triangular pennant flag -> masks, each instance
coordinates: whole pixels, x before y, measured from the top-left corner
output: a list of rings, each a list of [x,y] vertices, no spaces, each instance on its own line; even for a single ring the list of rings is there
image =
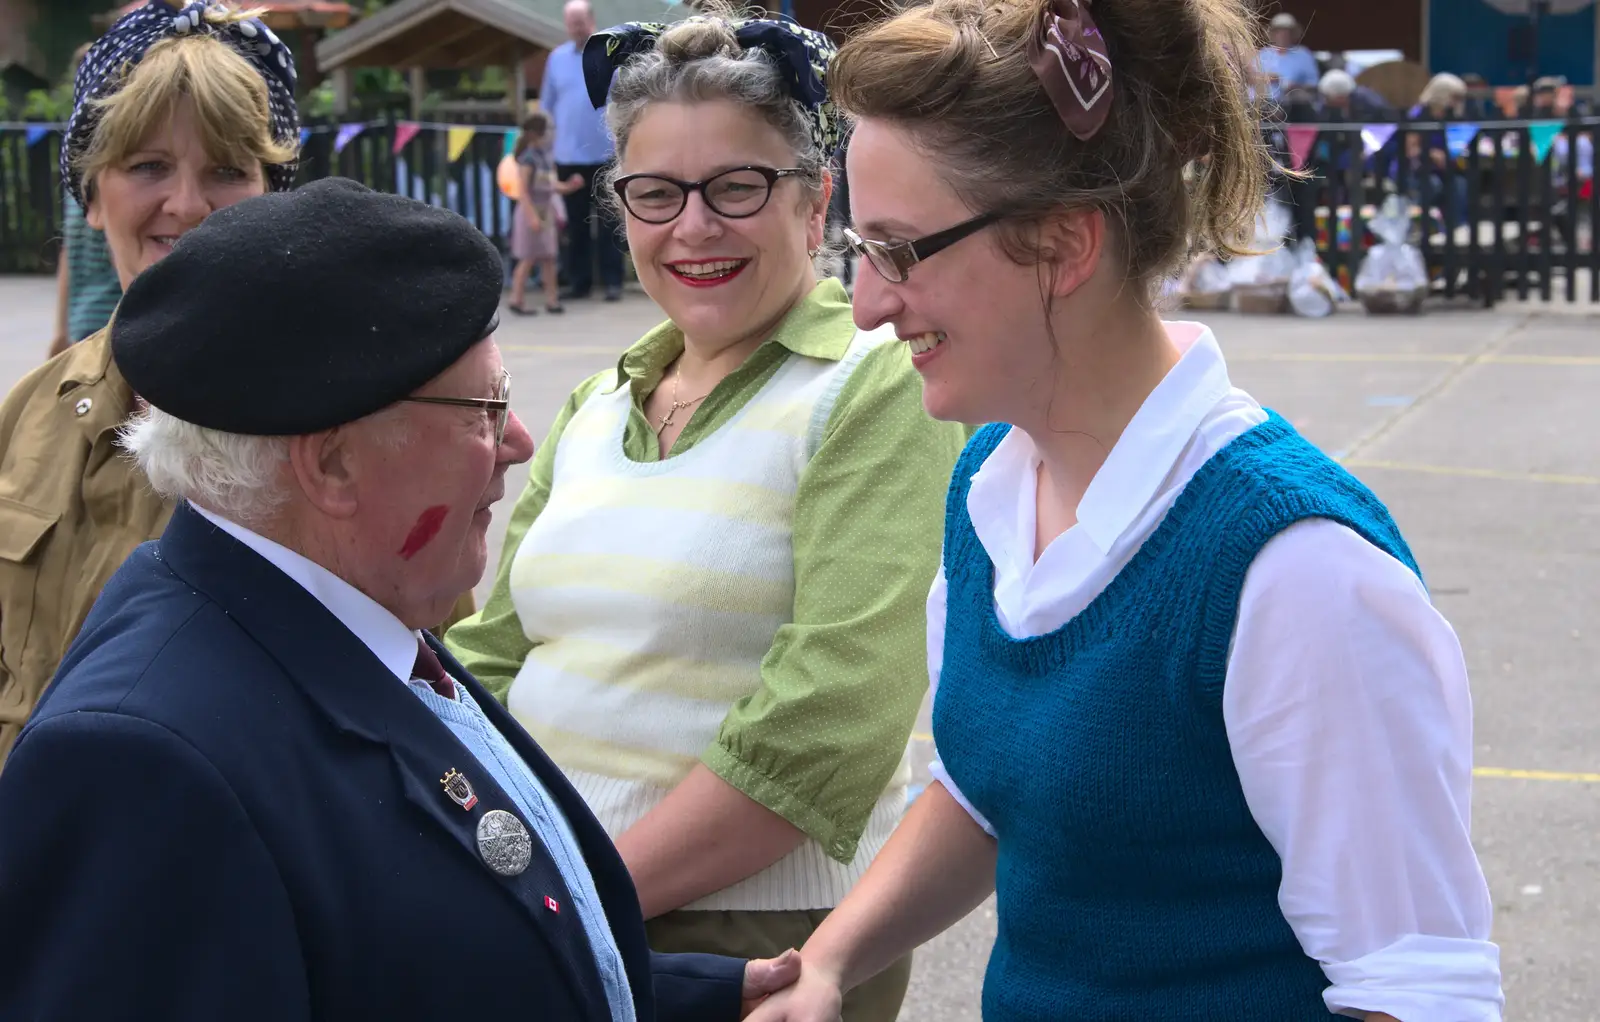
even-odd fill
[[[1446,125],[1445,131],[1447,151],[1451,157],[1459,159],[1466,153],[1479,133],[1479,125],[1472,123],[1453,123]]]
[[[1531,149],[1536,163],[1542,164],[1545,160],[1555,139],[1560,133],[1564,125],[1562,121],[1534,121],[1529,127],[1529,136]]]
[[[302,147],[308,143],[313,133],[311,128],[305,127],[300,128],[300,143]]]
[[[44,138],[50,133],[51,129],[48,125],[33,124],[28,126],[25,133],[26,146],[31,148]]]
[[[1393,136],[1398,128],[1395,124],[1368,124],[1363,127],[1361,134],[1364,146],[1364,154],[1369,157],[1383,148]]]
[[[518,137],[518,132],[514,131],[508,131],[505,135],[504,142],[503,155],[514,155]]]
[[[454,162],[459,159],[476,133],[476,129],[472,127],[449,127],[448,132],[448,162]]]
[[[414,122],[403,121],[396,123],[392,152],[397,155],[421,132],[421,125]]]
[[[342,125],[339,129],[335,142],[334,151],[339,154],[351,141],[365,130],[365,125],[358,123]]]
[[[1299,170],[1304,167],[1311,151],[1318,138],[1319,130],[1316,126],[1298,125],[1290,125],[1285,128],[1291,159],[1291,169]]]

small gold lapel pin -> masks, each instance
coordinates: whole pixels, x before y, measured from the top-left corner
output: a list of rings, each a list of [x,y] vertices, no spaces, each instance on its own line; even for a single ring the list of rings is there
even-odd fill
[[[450,769],[440,781],[446,794],[465,810],[471,810],[477,803],[478,799],[471,784],[465,776],[455,769]]]

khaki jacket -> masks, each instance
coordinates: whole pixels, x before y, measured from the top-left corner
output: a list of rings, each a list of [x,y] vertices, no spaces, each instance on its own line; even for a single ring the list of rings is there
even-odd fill
[[[137,545],[161,535],[173,505],[155,493],[117,442],[116,429],[132,411],[134,394],[112,361],[108,327],[88,337],[24,377],[0,405],[0,766],[106,582]],[[464,594],[447,625],[473,613],[472,595]]]

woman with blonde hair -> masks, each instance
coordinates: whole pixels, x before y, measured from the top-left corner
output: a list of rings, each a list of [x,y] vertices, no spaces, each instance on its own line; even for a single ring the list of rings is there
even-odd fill
[[[155,0],[120,19],[85,55],[77,74],[75,103],[62,148],[61,171],[66,188],[83,207],[89,224],[104,234],[123,288],[216,209],[293,184],[299,132],[293,55],[266,25],[244,13],[201,1],[179,8]],[[0,759],[5,756],[108,578],[136,545],[160,535],[173,506],[155,494],[122,450],[117,432],[138,401],[111,357],[108,326],[59,354],[20,381],[0,406]]]
[[[926,603],[936,765],[931,783],[858,885],[802,948],[802,979],[755,1012],[758,1022],[833,1020],[842,994],[995,895],[999,929],[982,992],[985,1022],[1219,1019],[1499,1020],[1503,1003],[1488,891],[1468,834],[1472,747],[1469,682],[1456,636],[1430,602],[1408,545],[1375,495],[1231,382],[1219,342],[1206,325],[1162,320],[1154,296],[1192,246],[1247,251],[1269,168],[1245,85],[1254,17],[1243,0],[931,0],[852,37],[835,61],[830,86],[855,123],[848,155],[854,246],[865,262],[853,300],[858,326],[889,324],[910,343],[928,411],[937,419],[994,423],[975,434],[956,468],[944,520],[943,566]]]
[[[642,285],[669,317],[624,353],[617,366],[583,382],[557,416],[511,519],[498,578],[482,614],[451,629],[445,640],[467,669],[498,695],[571,780],[615,840],[639,892],[653,949],[770,957],[805,940],[868,866],[904,810],[909,777],[908,740],[925,690],[922,602],[937,567],[942,494],[965,433],[923,413],[918,379],[890,330],[857,330],[843,286],[816,273],[840,128],[823,82],[835,47],[825,36],[783,20],[700,16],[672,26],[628,24],[592,36],[583,54],[591,100],[605,104],[618,155],[606,185],[625,216],[628,244]],[[893,1022],[906,989],[910,963],[904,955],[843,1002],[849,1022]]]

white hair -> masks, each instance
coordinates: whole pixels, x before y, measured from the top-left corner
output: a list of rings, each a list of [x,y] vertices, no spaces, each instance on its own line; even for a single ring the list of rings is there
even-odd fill
[[[1433,76],[1420,95],[1419,102],[1428,106],[1452,104],[1466,97],[1468,89],[1464,80],[1452,73],[1440,73]]]
[[[1334,69],[1325,73],[1320,80],[1318,88],[1323,96],[1334,98],[1350,96],[1357,86],[1355,80],[1346,70]]]
[[[154,407],[147,407],[121,428],[120,438],[156,492],[168,498],[190,500],[228,518],[248,525],[270,518],[285,502],[287,495],[280,484],[281,469],[288,463],[288,437],[242,435],[210,429],[189,423]]]

